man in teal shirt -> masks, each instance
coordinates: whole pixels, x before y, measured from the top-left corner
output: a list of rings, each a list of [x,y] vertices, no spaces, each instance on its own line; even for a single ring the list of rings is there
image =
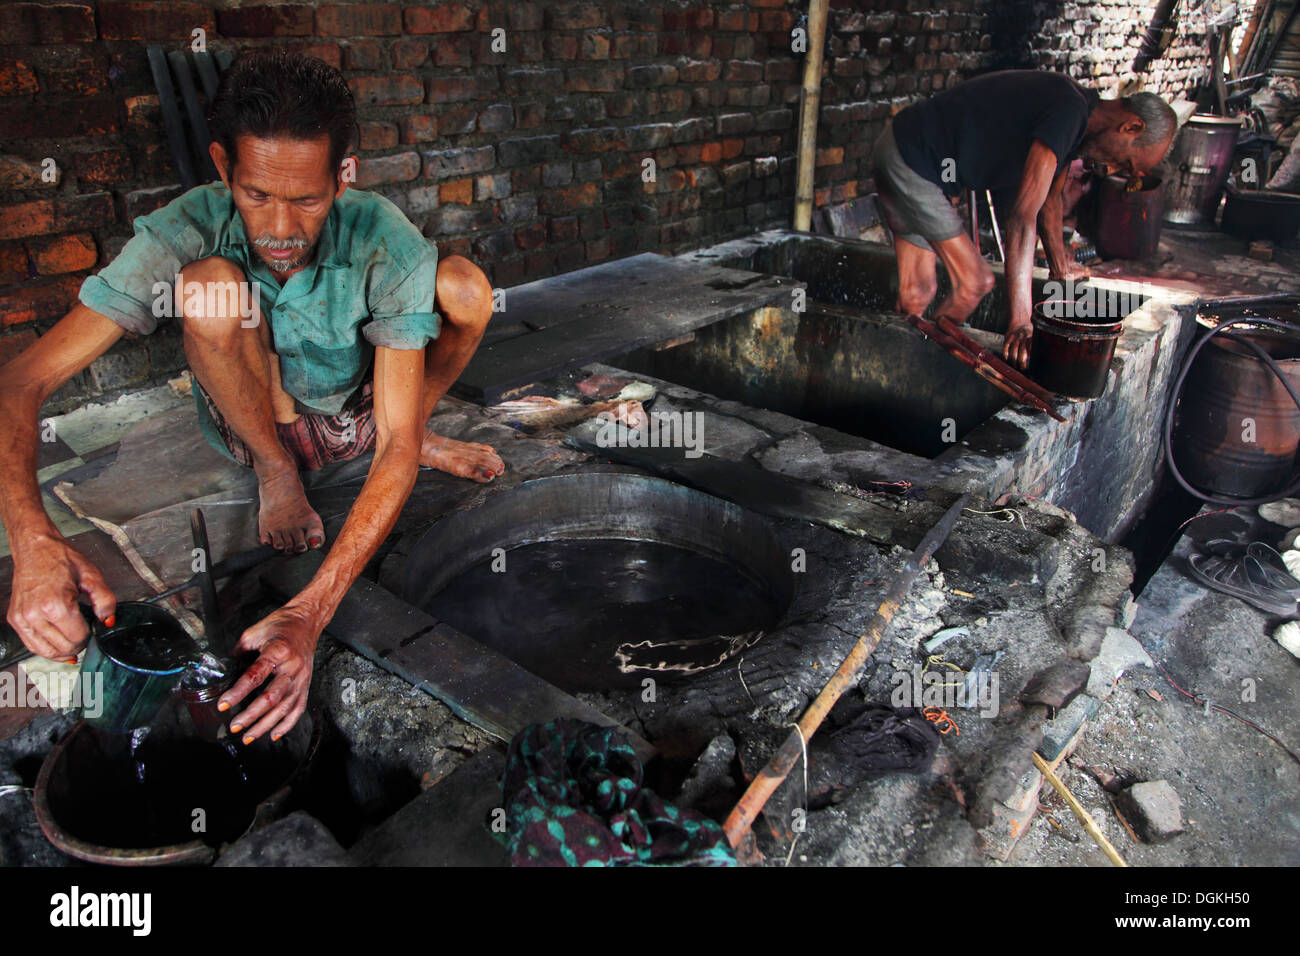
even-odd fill
[[[377,195],[346,189],[356,159],[345,156],[356,128],[354,102],[342,74],[318,60],[273,51],[244,57],[224,77],[210,117],[215,139],[210,152],[223,182],[195,188],[135,224],[135,235],[114,262],[83,284],[78,306],[0,373],[0,413],[10,425],[0,435],[0,511],[12,545],[14,573],[8,619],[31,651],[57,660],[74,656],[88,637],[76,598],[88,596],[99,619],[111,624],[116,600],[99,571],[58,532],[44,512],[35,479],[37,414],[46,397],[126,334],[150,334],[168,316],[180,321],[205,435],[221,451],[256,470],[259,493],[259,532],[263,541],[294,552],[324,544],[323,523],[307,502],[299,471],[374,451],[366,483],[315,577],[299,595],[243,633],[237,650],[259,652],[257,660],[220,700],[224,711],[261,689],[234,718],[230,728],[248,743],[268,732],[276,739],[291,728],[305,709],[315,645],[344,595],[394,525],[421,464],[484,482],[502,473],[505,467],[492,448],[438,437],[424,427],[434,407],[471,358],[491,314],[491,288],[481,271],[460,256],[438,262],[436,251],[394,205]]]

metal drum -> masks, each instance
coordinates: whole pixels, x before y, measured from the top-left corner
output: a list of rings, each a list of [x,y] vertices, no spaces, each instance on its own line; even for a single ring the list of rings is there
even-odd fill
[[[1099,252],[1106,258],[1142,259],[1156,253],[1161,233],[1164,196],[1160,180],[1155,177],[1146,177],[1142,189],[1128,191],[1126,179],[1111,175],[1104,180],[1101,187],[1097,242]]]
[[[1300,435],[1300,410],[1272,371],[1248,347],[1219,335],[1204,348],[1186,379],[1176,419],[1174,441],[1180,470],[1192,485],[1212,493],[1242,498],[1265,495],[1282,487],[1293,472]],[[1300,392],[1300,338],[1262,332],[1251,335],[1275,360],[1294,387]]]
[[[1166,185],[1165,222],[1186,226],[1213,225],[1217,208],[1232,162],[1241,126],[1240,118],[1198,114],[1191,117],[1179,132],[1168,161],[1171,172]]]

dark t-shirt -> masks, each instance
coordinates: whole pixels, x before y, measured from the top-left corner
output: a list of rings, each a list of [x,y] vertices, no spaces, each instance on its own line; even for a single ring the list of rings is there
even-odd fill
[[[965,188],[998,190],[1018,187],[1033,139],[1040,140],[1058,156],[1058,170],[1069,161],[1082,142],[1090,113],[1101,98],[1096,91],[1084,88],[1066,75],[1044,71],[1008,70],[977,77],[902,110],[893,121],[894,137],[902,157],[916,173],[940,186],[948,195],[957,196]]]

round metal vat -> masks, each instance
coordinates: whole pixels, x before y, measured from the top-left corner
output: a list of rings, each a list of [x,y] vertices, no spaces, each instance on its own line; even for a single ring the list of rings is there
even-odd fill
[[[1218,204],[1229,173],[1241,126],[1240,118],[1198,114],[1191,117],[1179,132],[1167,163],[1171,170],[1166,187],[1164,218],[1167,223],[1186,226],[1205,225],[1213,226]]]
[[[1247,498],[1263,495],[1282,487],[1294,471],[1297,448],[1300,444],[1300,411],[1276,375],[1248,348],[1222,335],[1215,337],[1200,353],[1184,385],[1175,423],[1174,442],[1179,467],[1187,481],[1199,489],[1227,496]],[[1300,392],[1300,337],[1259,332],[1250,336],[1273,357],[1292,385]]]
[[[765,519],[734,504],[672,482],[636,474],[600,472],[541,478],[495,495],[479,507],[455,513],[432,527],[408,556],[406,598],[426,612],[496,650],[555,685],[570,691],[639,686],[648,675],[658,680],[684,677],[719,665],[778,625],[793,599],[795,583],[789,551],[782,548]]]

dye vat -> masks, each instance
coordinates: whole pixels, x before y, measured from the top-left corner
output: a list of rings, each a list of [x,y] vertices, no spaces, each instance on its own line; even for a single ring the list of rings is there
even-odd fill
[[[162,709],[152,727],[129,734],[107,733],[81,721],[50,751],[39,772],[34,798],[37,819],[45,835],[61,852],[90,863],[131,866],[210,863],[220,847],[275,818],[306,771],[320,741],[320,714],[309,712],[277,743],[264,737],[246,747],[228,736],[217,742],[199,737],[184,706],[174,700]]]
[[[626,473],[562,475],[530,481],[493,497],[479,507],[454,514],[431,528],[408,557],[406,600],[568,692],[639,686],[647,676],[659,681],[678,679],[718,666],[780,623],[793,598],[795,585],[788,552],[782,549],[765,519],[731,503],[661,479]]]
[[[698,330],[692,342],[661,351],[642,350],[611,360],[611,364],[755,407],[773,410],[930,459],[952,448],[954,431],[958,440],[1009,404],[1008,396],[979,377],[892,312],[897,294],[896,266],[892,250],[867,242],[802,235],[758,246],[746,260],[719,264],[793,278],[808,284],[805,308],[767,308]],[[999,285],[967,323],[967,329],[1003,333],[1006,323],[1005,293]],[[1001,338],[983,337],[986,346],[1000,350]],[[938,301],[946,294],[946,279],[940,270]]]

